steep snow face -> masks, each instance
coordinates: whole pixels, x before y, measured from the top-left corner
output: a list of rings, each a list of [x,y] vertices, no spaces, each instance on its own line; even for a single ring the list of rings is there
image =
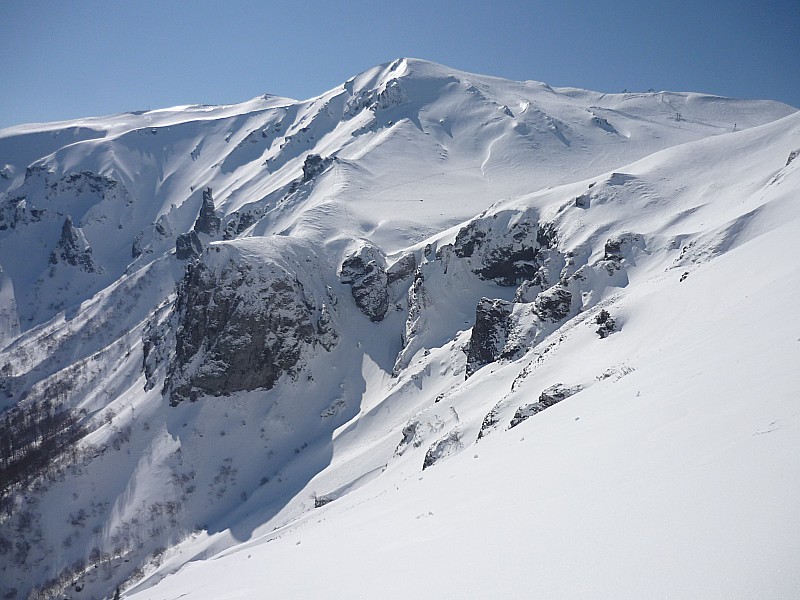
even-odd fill
[[[480,596],[642,597],[653,585],[674,597],[791,596],[800,591],[792,566],[800,556],[791,513],[800,496],[795,480],[798,424],[793,406],[800,333],[787,332],[800,282],[790,251],[798,235],[798,113],[783,104],[671,93],[612,95],[480,76],[409,58],[371,69],[316,98],[300,102],[271,96],[226,107],[189,107],[0,131],[0,389],[5,417],[0,528],[0,594],[11,597],[111,596],[118,585],[135,598],[254,596],[267,587],[288,596],[401,596],[412,571],[426,594]],[[738,540],[758,550],[763,562],[716,552]],[[762,486],[747,494],[735,493],[747,479]],[[471,567],[480,554],[492,576]],[[79,440],[55,452],[55,439]],[[754,589],[767,576],[774,587]]]

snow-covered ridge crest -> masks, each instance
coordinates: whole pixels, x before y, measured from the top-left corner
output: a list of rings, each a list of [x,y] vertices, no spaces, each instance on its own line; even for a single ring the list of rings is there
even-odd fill
[[[0,131],[0,385],[3,437],[0,459],[0,594],[11,598],[102,597],[173,598],[273,591],[290,597],[407,595],[385,564],[419,575],[427,593],[515,597],[583,594],[574,577],[564,578],[563,556],[576,557],[602,598],[606,573],[632,598],[647,594],[604,559],[608,543],[659,588],[681,598],[686,539],[704,550],[690,557],[721,583],[717,597],[729,597],[764,577],[758,561],[734,561],[735,572],[706,551],[740,534],[787,574],[798,551],[796,538],[778,543],[794,509],[797,425],[791,400],[799,357],[787,301],[800,289],[791,249],[797,238],[800,116],[784,104],[675,93],[605,94],[471,74],[415,59],[399,59],[367,71],[315,98],[302,101],[268,98],[225,107],[189,107]],[[678,565],[664,575],[637,543],[667,548]],[[788,502],[736,496],[743,476]],[[498,577],[440,577],[479,562],[475,550]],[[705,527],[733,505],[742,512],[716,529]],[[779,516],[768,522],[753,508],[763,501]],[[653,523],[664,523],[669,534],[648,538]],[[775,589],[800,590],[790,574]],[[350,588],[332,589],[345,570]],[[325,577],[308,577],[309,563]]]

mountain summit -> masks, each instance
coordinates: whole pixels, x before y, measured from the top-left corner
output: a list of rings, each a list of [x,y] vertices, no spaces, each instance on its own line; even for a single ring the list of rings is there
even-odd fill
[[[797,517],[800,424],[795,406],[800,346],[792,298],[800,292],[800,271],[792,257],[800,231],[800,112],[780,103],[671,92],[608,94],[470,74],[416,59],[399,59],[366,71],[316,98],[300,101],[268,96],[231,106],[191,106],[0,130],[0,595],[5,598],[129,598],[306,597],[407,597],[411,585],[420,596],[641,598],[658,594],[680,598],[791,597],[800,593]]]

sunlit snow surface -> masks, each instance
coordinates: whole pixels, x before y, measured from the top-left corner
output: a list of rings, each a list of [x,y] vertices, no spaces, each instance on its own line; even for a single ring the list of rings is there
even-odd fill
[[[610,95],[467,74],[422,61],[404,60],[376,68],[315,99],[303,102],[271,97],[229,107],[190,107],[0,131],[0,199],[21,197],[54,216],[0,234],[1,359],[35,384],[78,364],[79,377],[69,403],[99,426],[85,441],[101,447],[130,425],[130,440],[117,451],[110,449],[44,492],[38,502],[46,558],[37,566],[10,572],[15,581],[41,583],[97,546],[111,550],[126,526],[145,521],[155,502],[180,502],[175,524],[147,522],[134,564],[118,566],[121,578],[141,564],[143,577],[122,587],[136,600],[186,598],[792,598],[800,595],[800,400],[797,242],[800,238],[800,161],[786,162],[800,144],[800,115],[782,104],[670,93]],[[296,271],[316,303],[336,296],[339,342],[331,352],[315,350],[299,379],[284,378],[276,387],[169,407],[158,386],[143,392],[141,336],[156,307],[168,305],[185,266],[170,255],[175,236],[193,225],[206,186],[225,215],[257,208],[260,220],[230,241],[207,241],[209,263],[235,261]],[[560,250],[589,267],[602,259],[608,238],[634,232],[644,241],[607,283],[588,271],[583,310],[514,359],[493,362],[465,380],[465,347],[480,297],[512,299],[515,290],[481,280],[458,263],[425,276],[430,303],[394,377],[408,310],[407,283],[397,286],[385,320],[372,324],[335,276],[344,256],[367,239],[393,260],[407,251],[442,248],[473,217],[511,223],[523,212],[554,225]],[[101,273],[50,272],[49,256],[68,213],[90,242]],[[557,382],[582,390],[509,430],[514,413]],[[106,195],[47,186],[83,170],[107,176],[126,188]],[[319,177],[288,192],[310,152],[339,159]],[[449,436],[457,440],[444,459],[422,472],[427,448]],[[600,340],[594,318],[601,307],[611,311],[621,330]],[[112,595],[114,585],[89,579],[84,594]],[[70,515],[87,508],[86,532],[72,533]],[[494,409],[498,423],[476,442],[484,418]],[[150,250],[133,259],[130,246],[139,233]],[[416,442],[402,445],[404,427],[418,423]],[[520,327],[532,326],[524,304],[518,306]],[[152,233],[157,219],[174,237]]]

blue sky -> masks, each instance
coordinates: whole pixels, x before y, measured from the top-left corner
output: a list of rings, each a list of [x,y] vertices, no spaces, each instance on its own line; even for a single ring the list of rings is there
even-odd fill
[[[557,86],[575,86],[607,92],[646,90],[698,91],[744,98],[772,98],[800,107],[800,0],[727,1],[703,0],[582,2],[572,1],[444,2],[437,0],[392,1],[242,0],[152,0],[0,0],[0,127],[193,103],[234,103],[267,93],[302,99],[317,95],[372,66],[403,56],[427,59],[463,70],[522,80],[535,79]]]

